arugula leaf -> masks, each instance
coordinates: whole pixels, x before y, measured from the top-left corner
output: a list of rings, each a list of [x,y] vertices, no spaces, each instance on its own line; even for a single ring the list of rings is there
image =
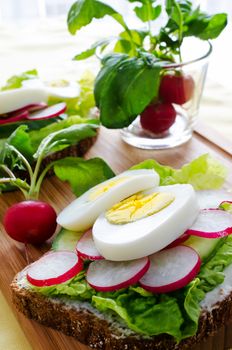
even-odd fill
[[[61,132],[60,138],[62,138],[60,145],[53,146],[51,153],[69,146],[74,143],[78,143],[81,139],[97,135],[95,130],[98,128],[97,120],[84,119],[78,116],[72,116],[64,120],[47,126],[39,130],[32,131],[28,132],[28,128],[26,125],[22,125],[17,128],[7,140],[2,141],[2,145],[0,153],[0,160],[4,158],[4,145],[9,144],[15,147],[21,153],[26,157],[28,161],[32,163],[34,161],[33,156],[42,141],[52,134]],[[73,131],[72,140],[65,140],[63,136],[63,131],[73,126],[77,128]],[[15,158],[14,154],[10,155]]]
[[[103,63],[103,67],[96,78],[94,91],[96,103],[100,110],[100,119],[103,125],[109,128],[119,128],[127,126],[133,121],[158,94],[159,82],[159,76],[161,68],[159,64],[154,59],[154,55],[149,55],[137,58],[131,58],[127,55],[115,54],[107,57],[107,58]]]
[[[16,89],[22,87],[22,83],[23,81],[33,79],[38,78],[38,73],[36,69],[34,69],[32,70],[26,71],[19,75],[15,75],[11,77],[7,80],[6,85],[1,88],[0,90],[5,91],[5,90]]]
[[[88,49],[74,56],[73,60],[77,60],[77,61],[81,60],[86,59],[94,55],[95,55],[97,49],[100,47],[101,49],[106,47],[112,40],[111,38],[107,39],[103,39],[96,42]]]
[[[39,130],[44,127],[51,124],[55,124],[55,122],[57,122],[61,120],[60,117],[56,117],[58,118],[43,119],[35,121],[25,120],[23,120],[23,124],[27,126],[28,128],[28,130]],[[1,124],[0,131],[0,140],[8,138],[21,124],[22,126],[22,121],[19,121],[19,122],[2,125]]]
[[[33,131],[29,132],[29,136],[32,144],[34,153],[43,139],[50,135],[52,133],[68,128],[73,125],[90,125],[89,130],[92,130],[93,124],[95,129],[96,127],[97,129],[98,120],[95,120],[85,119],[78,116],[71,116],[61,121],[47,126],[38,131]],[[92,132],[89,133],[92,135]],[[91,136],[87,136],[85,137],[89,137]]]
[[[86,191],[97,184],[109,179],[115,175],[109,167],[102,159],[98,158],[94,158],[89,160],[85,160],[81,158],[67,157],[67,158],[59,160],[54,163],[54,171],[56,175],[60,180],[64,181],[68,181],[75,195],[79,196]]]
[[[47,156],[49,154],[63,149],[72,145],[77,144],[81,140],[87,137],[92,137],[96,135],[96,128],[99,126],[92,124],[77,124],[57,131],[52,133],[42,140],[36,152],[34,153],[33,158],[36,159]]]
[[[199,12],[197,13],[198,15],[195,19],[193,15],[192,18],[187,20],[188,28],[185,33],[185,36],[194,36],[204,40],[214,39],[218,37],[227,24],[227,14],[223,13],[210,16],[207,15]]]
[[[146,22],[151,21],[156,19],[160,16],[162,8],[162,6],[161,5],[153,6],[154,4],[157,0],[128,0],[131,2],[138,2],[142,5],[140,7],[138,6],[134,8],[134,10],[138,18],[139,18],[144,22]]]
[[[17,128],[7,140],[7,144],[9,144],[13,146],[18,150],[30,161],[32,161],[33,149],[30,137],[28,133],[26,132],[28,129],[29,128],[25,125],[22,125]]]
[[[113,18],[125,28],[127,28],[126,24],[123,19],[122,15],[120,14],[110,6],[103,3],[97,0],[77,0],[72,6],[68,14],[68,28],[71,34],[75,34],[78,30],[87,25],[95,18],[99,19],[105,17],[107,14]]]
[[[146,30],[138,30],[132,29],[134,30],[130,30],[130,34],[126,31],[124,31],[119,34],[119,38],[115,46],[113,51],[117,53],[125,53],[132,57],[136,55],[135,48],[140,48],[143,44],[143,42],[148,33]]]

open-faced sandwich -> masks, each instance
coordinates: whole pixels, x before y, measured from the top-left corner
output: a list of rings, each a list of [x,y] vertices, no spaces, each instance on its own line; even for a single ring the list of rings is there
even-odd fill
[[[36,70],[32,70],[10,78],[7,82],[5,86],[0,89],[0,158],[2,163],[4,156],[4,147],[6,142],[17,148],[33,166],[34,160],[33,155],[42,141],[51,134],[71,127],[76,126],[76,132],[71,142],[65,146],[54,148],[44,160],[42,164],[46,165],[53,160],[63,158],[69,156],[80,156],[84,155],[94,142],[97,135],[98,119],[93,94],[93,83],[94,77],[89,73],[84,73],[79,82],[57,81],[47,83],[38,78],[38,74]],[[12,169],[12,164],[8,161],[6,165]],[[17,164],[18,170],[20,169],[20,164]]]
[[[219,329],[232,315],[232,224],[231,206],[232,194],[225,191],[215,189],[221,186],[225,175],[224,169],[205,155],[178,170],[163,166],[151,160],[145,162],[90,189],[74,201],[59,214],[57,221],[63,227],[53,242],[52,250],[18,274],[12,284],[13,300],[18,309],[30,318],[61,331],[96,349],[189,349]]]

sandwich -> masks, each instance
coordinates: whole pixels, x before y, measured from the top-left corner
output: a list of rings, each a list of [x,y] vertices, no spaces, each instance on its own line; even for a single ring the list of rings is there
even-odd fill
[[[221,326],[230,320],[232,313],[232,274],[232,220],[231,193],[216,189],[222,185],[225,175],[224,168],[205,155],[178,170],[160,165],[153,160],[146,161],[92,188],[76,199],[58,215],[57,221],[62,228],[53,241],[52,250],[17,274],[11,285],[13,301],[19,311],[30,318],[73,337],[93,348],[100,349],[190,349],[197,343],[218,331]]]
[[[43,161],[44,167],[52,161],[69,156],[83,156],[95,142],[97,135],[98,123],[98,113],[96,109],[93,94],[93,84],[94,78],[91,73],[85,72],[78,82],[69,82],[64,80],[60,81],[44,82],[40,79],[36,70],[24,72],[20,75],[9,78],[5,86],[0,89],[0,159],[5,161],[4,154],[4,147],[6,143],[16,147],[32,165],[34,161],[33,156],[41,142],[50,134],[77,125],[80,131],[76,133],[76,142],[72,142],[72,146],[58,148],[47,156]],[[17,176],[25,175],[17,161],[13,168],[17,168]],[[6,165],[13,171],[11,160]]]

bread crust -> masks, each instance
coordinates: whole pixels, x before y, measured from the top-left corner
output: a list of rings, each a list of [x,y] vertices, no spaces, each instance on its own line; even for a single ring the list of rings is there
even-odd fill
[[[178,350],[190,349],[200,342],[215,334],[221,327],[232,319],[232,292],[221,301],[214,305],[211,311],[203,310],[200,317],[198,331],[196,335],[186,339],[177,344],[171,336],[164,334],[152,337],[143,337],[134,333],[127,335],[123,330],[122,326],[106,319],[103,314],[91,312],[91,308],[87,308],[85,303],[78,309],[73,306],[59,299],[50,298],[23,287],[18,284],[18,279],[17,275],[11,285],[13,302],[19,311],[29,318],[39,322],[43,325],[53,328],[75,338],[81,342],[95,349],[108,350]]]

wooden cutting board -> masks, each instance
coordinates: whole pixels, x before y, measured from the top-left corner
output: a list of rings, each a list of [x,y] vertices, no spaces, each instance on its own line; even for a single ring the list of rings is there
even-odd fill
[[[157,151],[149,151],[136,149],[129,146],[122,142],[118,131],[115,131],[102,129],[96,143],[89,152],[87,158],[98,156],[104,158],[116,173],[126,170],[130,166],[148,158],[153,158],[162,163],[175,167],[179,167],[204,153],[210,153],[215,156],[230,168],[232,159],[231,152],[232,148],[230,144],[224,141],[216,134],[203,127],[199,127],[192,140],[186,144],[173,150]],[[20,324],[33,349],[38,350],[85,350],[90,349],[75,340],[58,332],[42,326],[33,321],[27,319],[22,315],[17,312],[11,302],[10,284],[15,274],[26,266],[26,261],[24,249],[5,235],[2,225],[0,223],[0,260],[1,264],[0,273],[0,288],[8,302],[16,314]],[[57,178],[55,177],[45,180],[41,194],[41,199],[51,203],[58,212],[68,204],[74,197],[69,188],[66,184],[60,182]],[[196,347],[194,350],[222,350],[232,348],[232,334],[231,329],[232,323],[228,326],[221,329],[215,337],[210,338],[207,342]],[[3,214],[8,207],[14,203],[23,199],[19,192],[14,192],[0,196],[0,222],[2,222]],[[49,244],[39,248],[29,246],[29,254],[31,262],[38,258],[42,253],[49,249]],[[232,175],[230,173],[226,186],[232,186]]]

